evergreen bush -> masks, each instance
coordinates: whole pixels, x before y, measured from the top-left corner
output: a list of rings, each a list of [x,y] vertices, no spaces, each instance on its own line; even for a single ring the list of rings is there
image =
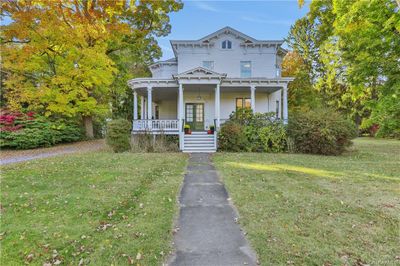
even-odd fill
[[[129,151],[131,147],[130,144],[131,133],[130,135],[131,127],[131,123],[128,121],[124,119],[117,119],[115,120],[109,121],[107,125],[106,138],[106,143],[111,147],[113,151],[117,153],[122,152]]]

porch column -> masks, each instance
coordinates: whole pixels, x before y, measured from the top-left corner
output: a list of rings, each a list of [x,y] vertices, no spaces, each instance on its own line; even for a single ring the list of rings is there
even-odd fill
[[[287,124],[288,120],[288,105],[287,88],[287,84],[286,84],[282,86],[283,90],[283,120],[284,124]]]
[[[147,88],[147,119],[150,120],[152,119],[152,88],[153,87],[149,86]]]
[[[138,119],[138,115],[137,100],[137,93],[135,90],[133,93],[133,119],[136,120]]]
[[[216,124],[217,130],[220,126],[220,84],[217,84],[215,90],[215,114]]]
[[[178,116],[180,127],[180,132],[182,129],[182,119],[184,119],[184,111],[183,94],[183,85],[181,84],[179,84],[178,101]]]
[[[144,96],[139,97],[141,98],[141,115],[140,117],[142,120],[145,119],[144,111],[145,105]]]
[[[179,135],[179,146],[180,150],[183,150],[184,146],[183,139],[183,133],[182,129],[184,125],[183,124],[182,120],[184,117],[184,111],[183,90],[183,86],[180,82],[179,84],[178,95],[178,117]]]
[[[251,90],[251,108],[254,114],[256,112],[255,107],[256,109],[255,104],[255,92],[256,88],[253,84],[250,88]]]
[[[148,124],[147,124],[149,129],[151,130],[152,128],[152,96],[152,88],[153,87],[149,86],[147,88],[147,114]]]

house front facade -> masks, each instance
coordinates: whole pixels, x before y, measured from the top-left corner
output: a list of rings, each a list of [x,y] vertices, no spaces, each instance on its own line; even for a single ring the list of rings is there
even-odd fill
[[[237,108],[250,108],[255,112],[274,112],[277,118],[286,123],[288,117],[287,84],[294,79],[286,77],[281,77],[281,63],[286,52],[281,46],[284,42],[280,40],[257,40],[228,26],[198,40],[172,40],[171,44],[175,57],[171,59],[154,63],[150,67],[152,78],[138,78],[128,81],[128,85],[132,88],[134,96],[134,116],[132,133],[137,134],[145,132],[153,134],[178,134],[180,150],[187,152],[212,152],[216,150],[218,144],[217,133],[210,135],[205,132],[213,126],[217,132],[221,126]],[[184,134],[184,126],[190,127],[192,134]]]

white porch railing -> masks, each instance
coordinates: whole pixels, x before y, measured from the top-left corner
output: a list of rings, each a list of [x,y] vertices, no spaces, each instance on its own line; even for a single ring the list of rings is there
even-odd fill
[[[133,123],[133,131],[166,131],[164,132],[173,131],[179,131],[179,124],[178,120],[134,120]]]

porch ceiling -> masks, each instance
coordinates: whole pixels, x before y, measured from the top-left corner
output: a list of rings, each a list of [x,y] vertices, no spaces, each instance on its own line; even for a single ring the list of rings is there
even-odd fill
[[[178,87],[152,87],[152,96],[154,101],[170,99],[177,99]],[[215,84],[186,84],[182,86],[184,87],[184,92],[195,92],[199,91],[206,92],[214,92],[215,88]],[[246,84],[236,85],[235,87],[231,86],[220,86],[220,93],[229,92],[250,92],[250,86]],[[264,86],[256,86],[256,92],[263,92],[272,93],[281,89],[283,87]],[[136,90],[140,96],[147,96],[147,88],[137,88]]]
[[[178,91],[178,87],[153,87],[152,90],[152,100],[155,102],[162,100],[166,100],[177,99]],[[140,89],[136,89],[136,90],[140,96],[147,96],[147,88],[138,88]]]
[[[220,90],[221,93],[226,92],[248,92],[250,91],[250,87],[248,86],[244,86],[230,87],[222,86],[221,85]],[[270,87],[256,86],[256,91],[259,92],[263,92],[272,93],[281,89],[283,88],[281,87]]]

